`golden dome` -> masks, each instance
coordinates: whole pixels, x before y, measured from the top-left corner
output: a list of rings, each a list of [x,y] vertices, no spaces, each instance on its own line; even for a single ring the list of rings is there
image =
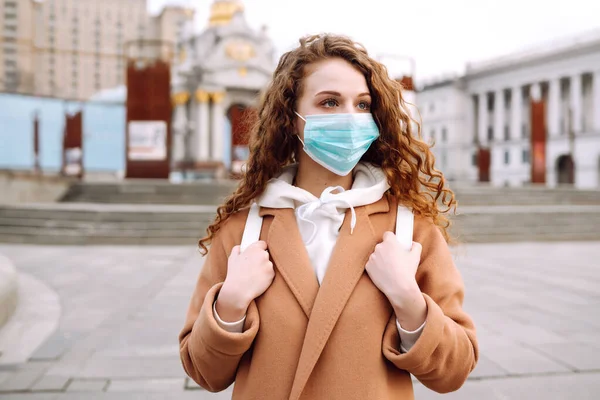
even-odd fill
[[[236,13],[244,11],[244,7],[241,0],[215,0],[212,5],[209,20],[209,26],[224,25],[228,24]]]

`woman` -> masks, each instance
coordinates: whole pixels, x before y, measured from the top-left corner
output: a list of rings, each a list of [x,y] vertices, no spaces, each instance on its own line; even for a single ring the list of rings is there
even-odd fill
[[[450,209],[454,204],[454,194],[445,188],[443,175],[433,167],[434,161],[428,146],[414,136],[411,120],[401,96],[401,85],[389,79],[385,67],[369,57],[366,51],[344,36],[320,35],[301,40],[299,47],[283,55],[262,101],[252,141],[246,173],[235,193],[218,209],[217,218],[199,244],[204,253],[211,244],[188,309],[185,325],[179,336],[182,362],[187,374],[208,391],[222,391],[234,382],[233,399],[413,399],[411,374],[434,391],[447,392],[460,388],[478,360],[474,323],[462,309],[463,285],[446,242],[448,222],[437,201]],[[240,246],[253,202],[260,206],[260,240],[241,251]],[[414,215],[414,242],[404,249],[393,232],[407,228],[396,224],[397,212],[407,209]]]

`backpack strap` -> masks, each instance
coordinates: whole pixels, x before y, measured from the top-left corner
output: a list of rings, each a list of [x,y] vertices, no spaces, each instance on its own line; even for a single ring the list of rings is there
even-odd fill
[[[399,206],[397,210],[396,223],[396,229],[395,234],[402,247],[408,251],[411,249],[413,240],[414,218],[412,211],[404,206]],[[263,218],[259,214],[260,207],[255,203],[253,203],[250,208],[242,238],[241,247],[241,252],[245,251],[249,245],[259,241],[263,222]]]
[[[247,219],[241,242],[240,249],[241,252],[245,251],[247,247],[256,242],[260,240],[260,235],[263,222],[263,218],[259,214],[260,208],[257,203],[253,203],[250,208]]]
[[[402,248],[408,251],[412,248],[413,237],[414,221],[414,216],[412,212],[409,208],[403,206],[399,206],[397,211],[396,222],[396,230],[395,234]]]

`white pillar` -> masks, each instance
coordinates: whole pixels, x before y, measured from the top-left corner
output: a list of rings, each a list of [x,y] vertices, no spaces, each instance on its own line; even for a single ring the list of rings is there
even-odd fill
[[[185,137],[188,123],[185,104],[178,104],[178,99],[175,99],[175,108],[172,127],[172,162],[176,163],[183,161],[185,154]]]
[[[530,97],[532,101],[539,102],[542,98],[542,96],[541,87],[539,83],[534,83],[531,85],[530,92]]]
[[[504,91],[505,90],[501,89],[495,92],[494,111],[495,122],[494,127],[494,136],[495,140],[504,140],[505,110],[505,106]]]
[[[560,78],[555,78],[549,81],[548,103],[547,112],[547,118],[548,136],[559,136],[561,128],[560,126],[561,114],[560,99],[561,91]]]
[[[478,95],[478,136],[479,142],[481,147],[487,147],[487,138],[488,118],[488,114],[487,107],[488,109],[487,98],[487,93],[483,92]]]
[[[595,133],[600,133],[600,70],[594,73],[593,78],[592,101],[593,123],[593,129]]]
[[[211,155],[211,160],[222,162],[224,153],[224,119],[225,117],[223,107],[223,101],[225,94],[224,92],[215,92],[210,94],[213,102],[212,105],[212,114],[211,118],[212,122],[212,129],[211,136],[212,140]]]
[[[571,117],[571,128],[575,134],[580,133],[582,129],[582,79],[581,75],[573,75],[570,80],[570,95]]]
[[[468,138],[465,138],[465,143],[469,145],[473,145],[475,143],[475,139],[477,134],[477,127],[475,126],[476,116],[475,117],[476,96],[471,94],[467,94],[467,99],[466,101],[468,105],[467,110],[467,117],[466,121],[465,132],[469,132]]]
[[[196,104],[197,110],[196,114],[197,120],[195,125],[196,131],[196,136],[194,141],[195,145],[195,149],[194,153],[196,157],[196,161],[208,161],[210,156],[209,128],[210,124],[209,115],[209,96],[208,92],[201,90],[196,91]]]
[[[522,97],[521,86],[517,86],[512,88],[511,99],[511,120],[510,139],[517,139],[521,137],[522,125],[522,119],[523,101]]]

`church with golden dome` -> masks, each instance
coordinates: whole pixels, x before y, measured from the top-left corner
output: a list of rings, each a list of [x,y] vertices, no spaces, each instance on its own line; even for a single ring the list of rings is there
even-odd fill
[[[275,67],[275,47],[264,29],[253,29],[245,19],[243,2],[239,0],[214,0],[211,6],[209,18],[202,32],[196,34],[192,20],[184,25],[177,45],[178,57],[172,71],[172,95],[174,103],[172,157],[174,170],[185,170],[187,175],[193,178],[220,177],[239,174],[248,156],[248,136],[249,122],[254,116],[260,92],[268,85]]]

